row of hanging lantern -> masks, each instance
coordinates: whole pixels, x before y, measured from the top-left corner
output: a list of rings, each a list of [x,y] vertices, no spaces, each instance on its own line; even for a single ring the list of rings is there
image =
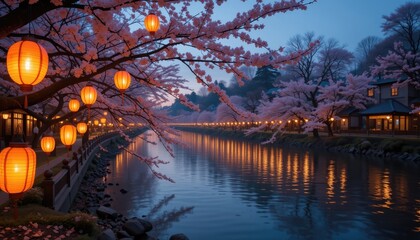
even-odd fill
[[[25,38],[20,41],[15,43],[9,48],[6,59],[6,67],[11,79],[20,86],[21,91],[25,94],[23,108],[27,108],[28,102],[26,93],[31,92],[34,86],[43,80],[48,70],[49,57],[47,52],[41,45],[29,38]],[[3,149],[0,154],[0,189],[5,192],[9,193],[10,198],[15,200],[24,192],[31,188],[34,182],[36,169],[36,155],[33,149],[29,147],[26,143],[11,143],[9,147]],[[76,127],[69,124],[62,126],[60,130],[60,139],[65,146],[69,148],[73,145],[76,139],[76,130],[83,135],[87,130],[87,123],[79,122]],[[97,93],[95,88],[89,84],[81,90],[81,99],[88,109],[88,119],[90,112],[90,108],[95,102],[97,97]],[[114,83],[121,93],[123,102],[123,94],[130,84],[131,78],[129,73],[125,71],[118,71],[114,77]],[[151,12],[144,20],[144,25],[148,32],[152,35],[158,30],[160,25],[158,17]],[[44,136],[41,140],[40,144],[43,151],[48,155],[55,149],[55,139],[51,136]],[[69,101],[69,111],[76,112],[80,109],[80,103],[76,98]]]

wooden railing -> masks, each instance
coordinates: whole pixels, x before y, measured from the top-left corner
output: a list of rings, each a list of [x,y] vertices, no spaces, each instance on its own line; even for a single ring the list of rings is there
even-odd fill
[[[101,144],[105,145],[112,139],[120,135],[116,131],[98,136],[90,140],[73,153],[71,160],[64,159],[62,162],[63,163],[62,170],[52,177],[52,172],[47,171],[43,174],[45,178],[42,184],[44,191],[43,205],[59,211],[68,211],[77,193],[82,180],[93,158],[99,149],[99,145]]]

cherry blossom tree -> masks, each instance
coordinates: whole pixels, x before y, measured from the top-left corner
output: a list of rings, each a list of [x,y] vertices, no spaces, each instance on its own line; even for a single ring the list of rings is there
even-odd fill
[[[285,82],[281,83],[278,95],[271,101],[267,100],[260,105],[259,110],[261,119],[269,121],[282,122],[271,126],[276,131],[270,141],[274,141],[277,134],[283,131],[286,126],[290,123],[289,120],[295,121],[302,124],[302,128],[307,132],[324,127],[328,129],[328,135],[332,137],[333,133],[331,126],[332,122],[331,119],[335,117],[341,111],[351,106],[360,109],[364,109],[368,104],[372,103],[373,99],[367,96],[366,91],[373,80],[365,75],[355,76],[348,74],[345,80],[336,81],[329,80],[327,84],[320,85],[320,86],[308,84],[302,79],[295,81]],[[317,87],[318,91],[314,98],[317,103],[316,108],[308,99]],[[251,130],[250,133],[260,130],[257,128]],[[264,128],[264,125],[259,128]]]
[[[378,64],[372,68],[372,73],[377,76],[397,80],[399,84],[413,84],[416,88],[420,87],[420,3],[416,2],[409,2],[397,8],[394,12],[387,16],[383,16],[385,21],[382,26],[383,32],[389,35],[395,35],[402,40],[394,43],[394,49],[388,52],[387,56],[379,56],[377,59]]]
[[[0,75],[0,111],[22,109],[44,123],[46,127],[63,120],[76,118],[86,120],[87,116],[84,105],[78,113],[70,113],[65,107],[70,97],[78,97],[82,87],[89,83],[98,90],[98,100],[91,110],[92,116],[101,115],[103,111],[109,112],[108,121],[126,124],[130,122],[143,123],[155,132],[170,152],[170,146],[176,139],[168,136],[174,132],[166,123],[170,121],[165,112],[156,108],[173,97],[198,112],[198,107],[188,101],[182,92],[189,91],[189,82],[180,75],[180,66],[191,72],[197,82],[219,96],[220,100],[235,109],[229,99],[212,78],[211,71],[216,69],[235,74],[241,80],[247,73],[240,70],[240,66],[253,66],[258,67],[269,65],[277,68],[298,60],[301,56],[310,52],[315,45],[311,45],[293,52],[284,53],[281,47],[272,50],[263,39],[251,36],[251,32],[264,28],[259,20],[275,15],[295,10],[305,10],[314,0],[287,0],[270,2],[255,0],[250,8],[239,11],[233,19],[222,22],[214,12],[219,8],[223,8],[227,1],[219,0],[113,0],[96,1],[80,0],[27,0],[13,1],[0,1]],[[23,109],[24,96],[10,78],[5,65],[8,47],[29,34],[45,48],[49,55],[49,70],[43,82],[37,85],[32,92],[26,94],[29,104],[29,108]],[[128,71],[132,78],[132,85],[124,95],[124,105],[118,90],[113,85],[113,76],[118,69]],[[160,29],[152,36],[141,24],[148,12],[154,12],[160,19]],[[258,54],[247,50],[249,45],[266,51]],[[238,43],[230,47],[228,39],[235,39]]]
[[[197,122],[200,123],[209,123],[214,122],[215,118],[215,116],[214,112],[208,111],[203,111],[198,115],[197,120]]]
[[[236,111],[235,111],[225,103],[223,103],[219,104],[216,110],[215,121],[218,122],[232,122],[230,121],[236,122],[240,122],[245,121],[246,118],[244,117],[246,110],[244,109],[245,101],[246,101],[243,97],[237,96],[232,96],[231,98],[230,96],[230,101],[235,105],[237,109],[241,109],[243,113],[244,114],[241,114]]]
[[[321,103],[319,96],[324,85],[330,85],[331,82],[336,82],[342,80],[348,71],[353,55],[333,39],[326,40],[322,37],[316,37],[315,34],[310,32],[303,35],[298,35],[294,37],[289,41],[287,51],[290,52],[299,51],[306,48],[315,42],[316,44],[311,52],[300,59],[297,64],[286,67],[287,72],[282,81],[298,81],[295,83],[284,83],[280,86],[286,89],[290,87],[292,94],[286,93],[284,96],[280,93],[280,97],[285,97],[288,102],[295,97],[297,102],[291,105],[301,109],[298,111],[295,109],[288,113],[286,117],[294,116],[299,119],[307,118],[309,113],[312,117],[311,119],[315,118],[316,111]],[[313,125],[312,130],[314,136],[319,137],[318,126]],[[319,124],[320,121],[317,120],[313,122]],[[301,94],[299,89],[304,90]]]

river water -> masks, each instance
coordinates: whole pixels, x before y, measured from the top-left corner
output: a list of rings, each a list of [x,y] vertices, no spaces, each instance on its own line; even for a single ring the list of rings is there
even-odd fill
[[[184,233],[192,240],[226,239],[230,240],[273,239],[420,239],[420,178],[419,169],[408,168],[384,163],[380,160],[299,149],[276,147],[238,140],[228,139],[196,133],[182,132],[181,136],[185,146],[174,146],[175,159],[171,157],[160,144],[155,145],[147,144],[139,137],[129,146],[129,150],[171,162],[160,167],[157,171],[172,178],[176,183],[159,180],[154,176],[145,164],[126,152],[118,154],[110,167],[111,172],[105,181],[114,184],[106,190],[113,198],[112,208],[130,217],[145,217],[155,223],[154,235],[167,240],[171,234]],[[152,134],[147,139],[157,141],[157,137]],[[119,191],[123,188],[129,192],[124,195]]]

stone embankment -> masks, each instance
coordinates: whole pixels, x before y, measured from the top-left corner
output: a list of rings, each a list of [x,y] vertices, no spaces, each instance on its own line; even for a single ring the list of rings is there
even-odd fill
[[[104,192],[107,187],[119,187],[119,183],[107,183],[102,180],[111,173],[109,168],[110,162],[114,160],[118,151],[118,145],[128,144],[122,139],[114,139],[107,147],[108,152],[101,152],[100,156],[96,156],[91,166],[85,176],[75,200],[70,211],[77,211],[86,212],[97,216],[97,223],[102,231],[97,240],[129,239],[154,240],[158,238],[156,238],[148,234],[153,228],[152,223],[145,219],[136,217],[132,218],[128,218],[119,213],[112,208],[113,198]],[[189,240],[184,234],[175,234],[170,237],[170,240]],[[126,194],[129,190],[121,188],[119,193]]]

